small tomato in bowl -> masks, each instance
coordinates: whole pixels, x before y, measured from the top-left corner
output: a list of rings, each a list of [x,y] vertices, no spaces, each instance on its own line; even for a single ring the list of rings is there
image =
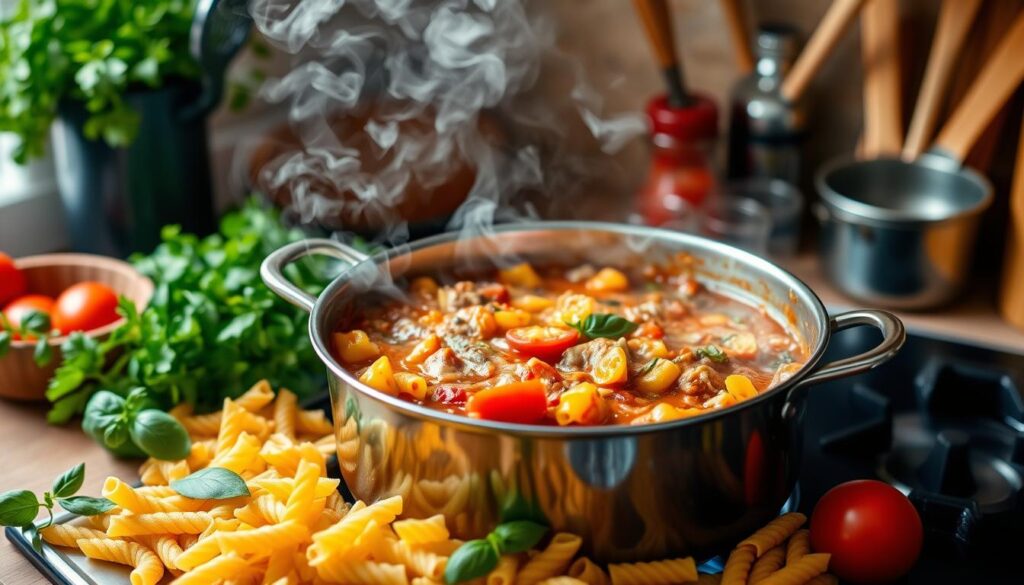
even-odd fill
[[[27,291],[27,280],[23,272],[16,267],[12,258],[4,253],[0,252],[0,307],[19,297],[24,295]]]
[[[50,318],[52,327],[52,315],[54,308],[54,300],[46,295],[36,294],[28,294],[19,297],[8,304],[3,310],[4,317],[13,327],[21,327],[24,321],[30,314],[38,312],[43,314]],[[16,334],[13,339],[18,339],[21,337]]]
[[[80,282],[65,289],[57,298],[53,314],[53,326],[64,334],[76,331],[88,331],[102,327],[117,320],[119,317],[116,312],[118,301],[117,294],[110,286],[97,282]]]

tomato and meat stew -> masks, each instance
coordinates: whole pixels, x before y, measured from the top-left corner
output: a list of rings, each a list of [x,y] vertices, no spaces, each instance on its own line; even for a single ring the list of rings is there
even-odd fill
[[[407,300],[367,308],[332,337],[333,350],[340,361],[367,386],[436,409],[483,419],[519,423],[565,425],[643,424],[693,416],[744,401],[789,378],[806,360],[803,345],[763,311],[705,288],[683,271],[652,265],[629,270],[588,266],[539,270],[526,263],[499,270],[488,278],[442,285],[429,276],[411,280]]]

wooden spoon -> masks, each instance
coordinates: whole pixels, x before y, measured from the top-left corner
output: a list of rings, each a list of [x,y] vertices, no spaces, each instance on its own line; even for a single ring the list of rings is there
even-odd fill
[[[901,90],[899,52],[899,3],[892,0],[868,0],[861,14],[862,56],[864,71],[864,130],[861,155],[865,158],[899,154],[902,142]]]
[[[685,87],[684,77],[677,58],[675,45],[672,30],[672,21],[666,0],[634,0],[634,6],[642,21],[666,82],[669,105],[676,108],[688,106],[690,99]]]
[[[1010,215],[1000,295],[1000,310],[1004,318],[1014,326],[1024,329],[1024,119],[1022,125],[1018,142],[1014,176],[1010,196]]]
[[[748,74],[754,69],[754,56],[751,46],[746,11],[742,0],[721,0],[721,4],[728,27],[739,71],[743,76]]]
[[[789,101],[796,101],[800,98],[812,79],[829,55],[866,0],[834,0],[784,81],[780,91],[782,96]]]
[[[935,146],[959,161],[963,161],[972,146],[992,119],[1024,79],[1024,13],[1019,13],[1011,27],[1003,37],[936,139]]]
[[[932,136],[942,99],[950,80],[956,60],[981,4],[981,0],[957,0],[942,2],[934,36],[925,72],[901,156],[906,160],[912,160],[923,152]]]

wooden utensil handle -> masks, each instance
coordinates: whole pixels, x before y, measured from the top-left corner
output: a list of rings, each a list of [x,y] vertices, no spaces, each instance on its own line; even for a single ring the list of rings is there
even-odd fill
[[[754,56],[751,46],[748,25],[748,21],[746,17],[745,7],[742,3],[743,0],[721,0],[721,4],[728,27],[737,62],[738,68],[741,74],[746,75],[754,69]]]
[[[938,136],[935,146],[962,162],[982,132],[1024,78],[1024,13],[1020,13],[1013,24],[982,69]]]
[[[673,34],[671,17],[666,0],[634,0],[634,6],[645,28],[654,51],[656,58],[668,85],[669,99],[670,104],[681,106],[686,104],[688,100],[681,72],[679,68]]]
[[[898,45],[899,3],[892,0],[868,0],[861,14],[862,59],[864,70],[864,125],[862,154],[866,158],[898,154],[901,148],[903,131],[902,126],[900,69]]]
[[[970,29],[981,4],[981,0],[955,0],[941,3],[936,29],[925,72],[903,149],[902,155],[905,160],[913,160],[925,150],[932,135],[943,95],[949,83],[958,54]]]
[[[795,101],[800,98],[811,80],[829,55],[863,4],[865,0],[834,0],[817,28],[807,43],[805,48],[784,81],[781,90],[781,95],[789,101]]]
[[[1000,297],[1000,310],[1004,318],[1014,326],[1024,329],[1024,120],[1022,120],[1017,152],[1013,182],[1010,195],[1010,214]]]

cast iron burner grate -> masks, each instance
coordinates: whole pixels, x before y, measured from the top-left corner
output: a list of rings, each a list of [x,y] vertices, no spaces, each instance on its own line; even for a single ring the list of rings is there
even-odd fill
[[[921,515],[927,537],[923,558],[908,582],[944,583],[967,577],[968,582],[1020,583],[1023,578],[1006,551],[1016,551],[1024,538],[1024,357],[912,335],[903,351],[892,362],[864,376],[811,388],[804,416],[805,430],[803,473],[799,481],[805,496],[800,508],[809,514],[818,498],[832,485],[854,478],[882,478],[908,495]],[[849,355],[878,342],[874,335],[855,330],[838,334],[831,357]]]

